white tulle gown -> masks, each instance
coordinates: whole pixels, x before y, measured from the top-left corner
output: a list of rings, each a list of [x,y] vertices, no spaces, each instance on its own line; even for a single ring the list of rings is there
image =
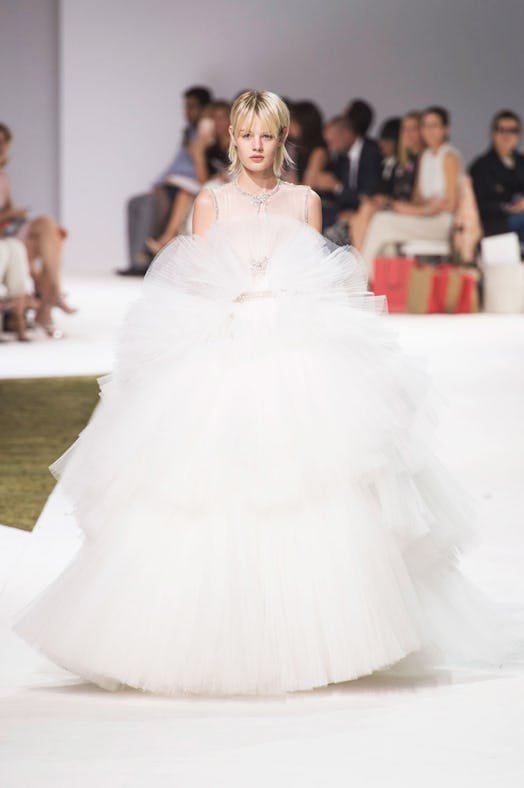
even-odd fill
[[[362,264],[347,247],[334,247],[307,224],[308,188],[281,182],[265,202],[257,203],[232,183],[213,189],[218,218],[207,238],[179,237],[157,256],[121,329],[114,372],[101,380],[101,400],[79,440],[53,465],[86,538],[70,566],[14,618],[14,631],[60,665],[111,690],[123,684],[160,693],[267,694],[311,688],[352,679],[395,664],[409,654],[430,654],[436,665],[455,660],[498,660],[490,604],[458,570],[458,558],[473,534],[468,500],[428,448],[431,417],[425,404],[426,377],[400,350],[383,311],[383,300],[367,292]]]

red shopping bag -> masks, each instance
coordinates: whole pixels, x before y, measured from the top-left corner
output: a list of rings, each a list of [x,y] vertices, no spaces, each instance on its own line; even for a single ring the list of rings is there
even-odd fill
[[[408,311],[420,314],[448,313],[448,314],[477,312],[479,308],[477,287],[478,275],[476,271],[452,264],[443,264],[434,266],[418,263],[412,270],[409,281],[407,305]]]
[[[429,311],[440,313],[466,313],[477,312],[479,308],[477,287],[478,275],[476,271],[452,264],[445,264],[435,269],[433,277],[433,284]]]
[[[466,270],[462,272],[463,280],[460,296],[457,303],[456,313],[471,313],[479,311],[479,302],[478,283],[480,276],[479,272],[474,269],[472,270]]]
[[[377,295],[385,295],[387,298],[389,312],[405,312],[407,306],[408,290],[411,271],[416,262],[413,258],[379,258],[374,259],[373,291]]]

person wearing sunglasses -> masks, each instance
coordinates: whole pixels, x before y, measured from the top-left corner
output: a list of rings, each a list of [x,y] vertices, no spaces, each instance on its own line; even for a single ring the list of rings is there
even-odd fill
[[[474,161],[470,168],[475,193],[485,236],[514,231],[518,233],[521,244],[524,244],[524,155],[518,152],[522,124],[519,116],[511,110],[502,110],[494,116],[491,127],[491,146],[489,150]]]

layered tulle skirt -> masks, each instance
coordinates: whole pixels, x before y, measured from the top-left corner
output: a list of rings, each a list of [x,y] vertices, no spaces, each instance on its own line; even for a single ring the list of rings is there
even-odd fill
[[[333,248],[303,224],[275,220],[270,223],[242,222],[242,228],[218,224],[207,240],[186,237],[173,243],[157,258],[120,332],[114,373],[101,379],[101,400],[80,438],[52,468],[70,501],[86,539],[69,567],[15,617],[14,628],[20,635],[65,668],[111,689],[123,684],[161,693],[247,694],[293,691],[351,679],[394,664],[409,654],[429,654],[435,665],[459,661],[498,662],[502,646],[491,604],[458,570],[459,557],[475,537],[475,524],[469,499],[429,449],[433,422],[425,373],[401,351],[386,319],[378,315],[384,304],[366,292],[359,260],[346,248]]]

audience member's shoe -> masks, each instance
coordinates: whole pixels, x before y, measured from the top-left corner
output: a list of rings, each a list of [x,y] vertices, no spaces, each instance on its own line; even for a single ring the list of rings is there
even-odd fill
[[[137,267],[139,266],[134,266],[126,269],[117,269],[116,272],[118,275],[125,276],[144,276],[148,268]]]
[[[49,338],[54,339],[60,339],[64,338],[64,333],[61,329],[57,328],[55,324],[51,321],[42,321],[42,322],[37,319],[35,322],[35,325],[41,328],[46,334]]]

